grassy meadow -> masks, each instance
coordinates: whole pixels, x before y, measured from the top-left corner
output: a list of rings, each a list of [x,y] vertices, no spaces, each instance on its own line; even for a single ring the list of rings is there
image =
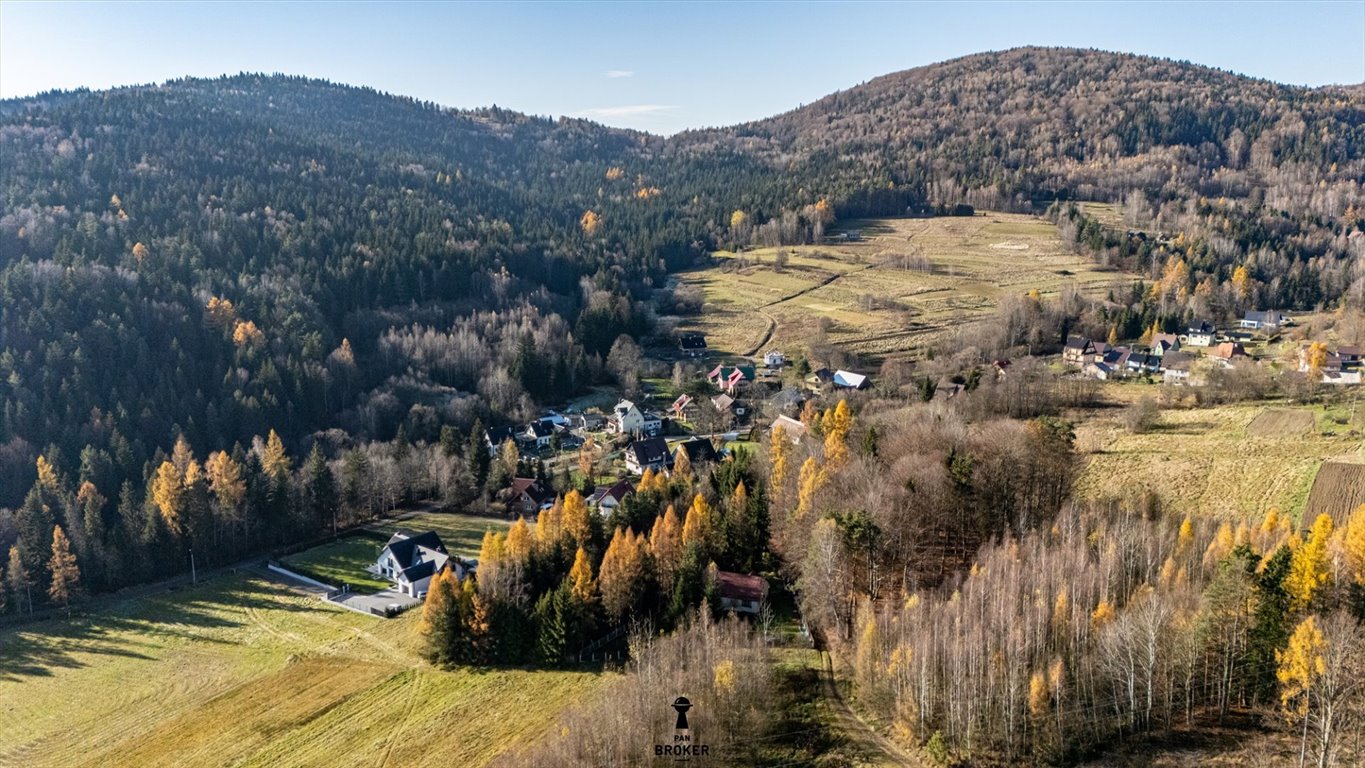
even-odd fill
[[[988,213],[972,217],[849,221],[842,229],[859,231],[861,240],[843,243],[747,250],[740,254],[718,251],[714,265],[682,274],[680,279],[701,289],[706,303],[702,317],[688,319],[683,328],[706,332],[711,349],[727,354],[750,354],[774,347],[792,353],[808,347],[816,318],[829,318],[828,341],[871,357],[906,355],[957,325],[986,318],[1003,296],[1037,290],[1045,296],[1072,286],[1095,295],[1134,277],[1104,268],[1064,249],[1055,226],[1040,218],[1018,214]],[[787,253],[787,263],[779,269],[778,252]],[[771,340],[760,345],[771,328]]]
[[[1225,406],[1163,411],[1158,427],[1137,435],[1124,431],[1117,411],[1097,413],[1077,425],[1077,447],[1085,466],[1075,490],[1080,498],[1132,495],[1149,488],[1159,493],[1166,508],[1180,514],[1203,515],[1226,519],[1259,519],[1271,506],[1297,518],[1302,514],[1320,467],[1326,459],[1353,462],[1365,461],[1358,434],[1352,434],[1360,425],[1341,407],[1307,407],[1242,404]]]
[[[482,765],[507,747],[537,736],[553,725],[564,708],[590,694],[606,679],[603,673],[504,669],[436,669],[422,661],[417,626],[419,610],[387,621],[330,606],[278,584],[255,569],[221,572],[197,586],[149,596],[119,599],[70,620],[49,620],[0,631],[0,766],[179,766],[402,766],[435,764]],[[451,550],[468,551],[472,524],[449,522]]]

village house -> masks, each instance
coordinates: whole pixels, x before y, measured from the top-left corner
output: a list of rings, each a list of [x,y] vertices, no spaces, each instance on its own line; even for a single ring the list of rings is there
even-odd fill
[[[555,430],[553,424],[547,420],[535,420],[528,424],[523,434],[523,438],[529,446],[533,446],[537,450],[547,449],[551,444]]]
[[[1186,353],[1178,352],[1172,352],[1163,356],[1162,361],[1164,384],[1177,386],[1191,384],[1192,367],[1195,360],[1194,356]]]
[[[520,430],[514,426],[504,426],[502,427],[494,427],[486,429],[484,436],[490,455],[496,455],[507,441],[511,440],[516,443]]]
[[[1073,335],[1067,337],[1062,354],[1062,359],[1065,364],[1079,367],[1083,366],[1096,355],[1096,350],[1089,338]]]
[[[726,392],[732,393],[741,387],[753,382],[755,378],[755,370],[753,366],[747,365],[731,366],[717,365],[707,376],[707,380],[714,385]]]
[[[666,470],[671,464],[671,457],[665,440],[661,437],[653,437],[634,441],[625,449],[625,462],[627,470],[634,475],[642,475],[645,469],[651,469],[655,471]]]
[[[1243,319],[1239,321],[1239,328],[1255,331],[1273,332],[1277,330],[1284,324],[1286,319],[1280,312],[1273,310],[1267,311],[1250,311],[1246,312]]]
[[[710,439],[700,439],[694,438],[678,444],[675,450],[681,450],[686,453],[689,461],[694,468],[718,461],[719,457]]]
[[[1360,364],[1361,360],[1361,352],[1359,347],[1355,346],[1342,346],[1337,349],[1337,354],[1340,358],[1341,362],[1343,368],[1350,367],[1354,367]]]
[[[1160,357],[1170,352],[1178,352],[1181,347],[1181,343],[1177,334],[1169,334],[1162,333],[1153,335],[1150,347],[1150,354]]]
[[[799,420],[790,417],[786,415],[779,415],[773,422],[769,430],[781,427],[784,437],[794,444],[799,444],[809,431],[807,426]]]
[[[784,412],[795,413],[804,405],[805,397],[803,393],[796,389],[786,388],[781,390],[768,401],[769,409],[773,412],[783,413]]]
[[[629,400],[622,400],[614,407],[612,415],[608,417],[607,426],[609,432],[627,435],[655,435],[662,429],[662,420],[657,415],[646,413]]]
[[[607,418],[600,413],[588,412],[572,416],[569,421],[572,428],[579,429],[585,431],[596,431],[602,429],[606,424]]]
[[[610,486],[599,487],[588,497],[587,502],[590,508],[595,509],[602,517],[607,517],[629,496],[635,494],[635,485],[629,480],[623,479]]]
[[[813,391],[818,391],[822,388],[831,384],[834,376],[834,372],[827,368],[822,367],[813,371],[806,377],[805,381],[809,389]]]
[[[769,584],[761,576],[723,571],[717,571],[716,576],[717,588],[723,610],[752,615],[758,615],[767,596]]]
[[[1332,385],[1360,385],[1362,382],[1362,374],[1360,370],[1338,370],[1336,371],[1325,371],[1322,376],[1321,383]]]
[[[681,420],[684,418],[686,409],[692,404],[694,399],[691,395],[685,393],[678,396],[669,407],[669,411],[675,420]]]
[[[700,357],[705,355],[707,351],[707,344],[704,334],[693,332],[688,333],[684,333],[679,336],[679,345],[680,353],[686,357]]]
[[[418,533],[400,530],[392,535],[380,553],[375,564],[368,570],[392,582],[400,593],[416,598],[424,598],[432,577],[448,565],[456,569],[456,578],[463,578],[467,567],[457,558],[450,558],[438,534],[433,531]]]
[[[1235,342],[1223,342],[1218,344],[1210,350],[1209,355],[1212,358],[1219,361],[1225,366],[1231,366],[1234,361],[1247,358],[1246,352],[1242,344]]]
[[[785,364],[785,356],[781,351],[771,350],[764,355],[764,363],[766,367],[774,369],[783,367]]]
[[[1209,347],[1215,343],[1215,329],[1213,325],[1203,320],[1195,320],[1186,328],[1184,343],[1189,346],[1196,347]]]
[[[543,486],[536,480],[532,478],[515,478],[506,494],[507,512],[533,519],[541,511],[549,508],[553,505],[554,493]]]
[[[1093,360],[1087,363],[1083,369],[1083,373],[1087,376],[1098,380],[1105,381],[1113,379],[1118,377],[1118,371],[1111,365],[1101,360]]]
[[[867,376],[860,374],[854,373],[840,369],[833,374],[832,383],[835,388],[861,390],[869,386]]]
[[[1322,373],[1329,373],[1340,372],[1343,368],[1343,360],[1339,354],[1327,352],[1324,357],[1322,368]],[[1310,347],[1305,346],[1298,349],[1298,370],[1302,373],[1309,373],[1311,365],[1309,358],[1310,354]]]

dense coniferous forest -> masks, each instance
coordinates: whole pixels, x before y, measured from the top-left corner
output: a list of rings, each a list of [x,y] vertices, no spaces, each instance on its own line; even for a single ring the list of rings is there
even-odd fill
[[[621,335],[643,344],[657,332],[653,313],[668,274],[722,245],[808,241],[836,218],[913,213],[954,205],[1051,212],[1076,246],[1160,280],[1164,315],[1249,305],[1309,307],[1365,297],[1361,228],[1365,104],[1358,89],[1301,89],[1164,60],[1088,51],[1022,49],[976,56],[889,76],[766,121],[663,138],[570,119],[549,120],[492,108],[462,112],[370,90],[293,77],[248,75],[92,92],[54,93],[0,104],[0,510],[0,548],[15,547],[27,575],[46,595],[54,527],[69,533],[83,563],[106,549],[121,551],[85,581],[98,589],[184,568],[138,558],[169,536],[213,540],[224,557],[295,539],[335,523],[322,512],[336,500],[358,515],[429,493],[453,499],[472,471],[460,451],[472,426],[521,417],[613,376],[608,354]],[[1101,229],[1070,201],[1122,202],[1128,217],[1160,235],[1141,242]],[[443,426],[460,432],[437,449]]]

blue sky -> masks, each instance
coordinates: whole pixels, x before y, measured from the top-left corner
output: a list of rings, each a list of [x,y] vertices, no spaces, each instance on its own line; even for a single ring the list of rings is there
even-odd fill
[[[1297,85],[1365,82],[1365,0],[1337,2],[1093,3],[820,3],[400,3],[24,2],[0,0],[0,97],[22,96],[53,88],[100,87],[247,71],[284,72],[364,85],[457,107],[498,105],[540,115],[572,115],[660,133],[762,118],[887,73],[980,51],[1031,45],[1079,46],[1167,56]]]

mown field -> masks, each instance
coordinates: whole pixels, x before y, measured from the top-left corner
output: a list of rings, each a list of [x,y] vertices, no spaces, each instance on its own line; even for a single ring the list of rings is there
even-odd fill
[[[378,590],[387,587],[388,583],[365,572],[364,568],[375,561],[384,544],[395,530],[402,529],[417,532],[436,530],[450,554],[470,558],[477,558],[485,531],[489,529],[505,530],[509,523],[498,519],[437,512],[425,512],[404,520],[386,522],[360,534],[344,537],[336,541],[283,558],[284,564],[306,575],[337,587],[344,583],[361,590]]]
[[[604,679],[602,673],[479,669],[438,670],[424,663],[418,654],[417,611],[389,621],[323,605],[252,572],[224,573],[195,588],[116,602],[88,617],[44,622],[0,632],[0,766],[102,766],[346,766],[483,765],[499,752],[551,728],[562,709],[593,692]]]
[[[711,349],[728,354],[754,354],[774,347],[792,354],[808,348],[817,317],[829,318],[828,341],[872,357],[908,355],[957,325],[985,318],[1004,296],[1037,290],[1046,297],[1070,286],[1097,295],[1134,277],[1105,269],[1064,249],[1054,225],[1040,218],[1016,214],[990,213],[964,218],[890,219],[844,222],[840,227],[861,232],[859,242],[747,250],[741,254],[718,252],[713,266],[681,274],[682,280],[701,289],[706,303],[702,317],[687,319],[682,328],[706,332]],[[786,254],[787,264],[778,267],[778,252]]]
[[[1160,494],[1165,508],[1180,514],[1206,515],[1226,519],[1258,519],[1271,507],[1300,518],[1324,460],[1365,461],[1358,433],[1359,424],[1351,422],[1349,411],[1339,408],[1248,405],[1163,411],[1158,427],[1143,434],[1130,434],[1123,429],[1116,411],[1092,414],[1077,425],[1077,446],[1086,465],[1076,486],[1080,498],[1133,497],[1148,488]]]

